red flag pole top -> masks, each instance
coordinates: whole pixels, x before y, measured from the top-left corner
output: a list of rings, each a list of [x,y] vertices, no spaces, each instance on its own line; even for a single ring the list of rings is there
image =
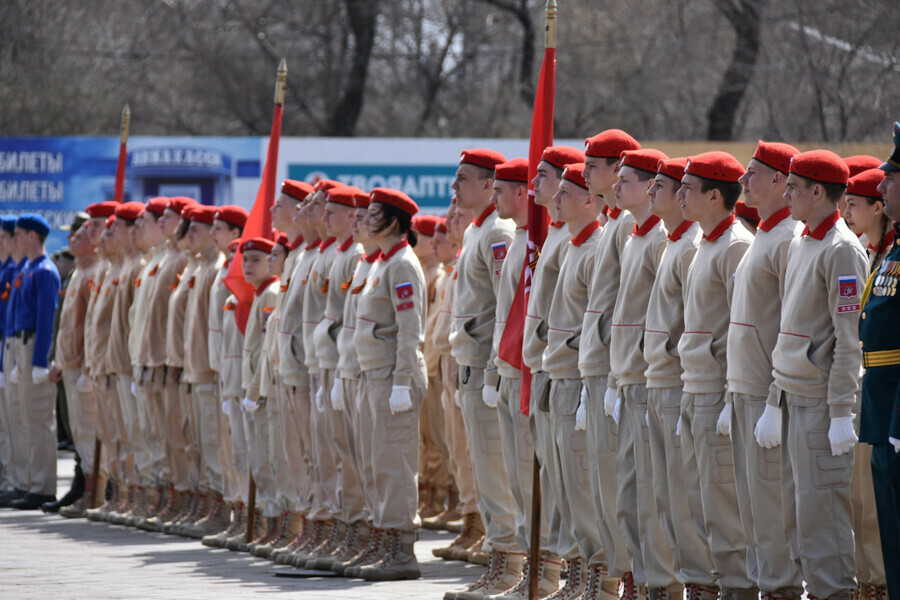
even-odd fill
[[[282,59],[277,70],[274,103],[274,112],[267,153],[260,186],[253,206],[243,230],[242,241],[260,237],[272,240],[274,236],[271,211],[275,199],[279,144],[281,131],[287,72],[286,60]],[[234,256],[224,279],[225,284],[235,296],[238,302],[234,310],[235,318],[240,331],[244,333],[255,291],[252,285],[245,280],[242,269],[242,255],[239,247]]]
[[[525,316],[532,279],[532,267],[536,262],[548,231],[549,217],[546,209],[535,202],[533,181],[545,147],[553,145],[553,130],[555,83],[555,55],[557,8],[555,0],[548,0],[546,7],[545,28],[545,51],[536,92],[530,136],[528,176],[528,215],[527,224],[528,246],[518,287],[498,349],[499,356],[513,366],[522,370],[522,389],[520,397],[520,410],[527,416],[530,411],[530,400],[531,378],[529,369],[523,365],[522,354]]]
[[[118,203],[122,203],[124,199],[124,181],[127,153],[127,143],[130,129],[131,113],[129,105],[126,103],[122,111],[121,117],[120,136],[120,146],[117,165],[114,188],[114,201]]]

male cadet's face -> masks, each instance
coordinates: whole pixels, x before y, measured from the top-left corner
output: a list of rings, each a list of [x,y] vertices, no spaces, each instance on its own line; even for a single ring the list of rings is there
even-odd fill
[[[587,208],[589,192],[581,187],[568,180],[561,180],[557,191],[553,198],[556,205],[559,219],[566,222],[580,219]]]
[[[67,237],[70,252],[76,259],[89,253],[90,249],[87,243],[86,228],[83,224],[81,227],[76,230],[69,233]]]
[[[283,231],[293,227],[292,223],[294,215],[296,212],[296,201],[288,195],[281,193],[276,199],[271,209],[273,226],[278,230]]]
[[[112,227],[104,228],[101,238],[102,240],[102,247],[107,256],[111,258],[122,250],[122,246],[117,242],[118,238],[114,233]]]
[[[306,208],[307,218],[310,226],[318,228],[321,227],[324,215],[325,200],[326,192],[320,190],[315,193]]]
[[[425,261],[435,260],[435,255],[433,245],[433,236],[429,236],[419,233],[418,236],[418,241],[416,245],[413,249],[414,253],[420,261],[424,263]]]
[[[119,247],[123,249],[131,247],[133,243],[132,233],[133,225],[126,223],[124,219],[117,218],[114,222],[111,228],[112,235]]]
[[[275,244],[274,248],[267,258],[268,270],[269,275],[279,276],[283,273],[285,259],[287,254],[285,248],[280,244]]]
[[[159,218],[159,222],[158,224],[162,233],[167,240],[173,238],[178,227],[181,218],[179,213],[170,208],[166,208],[163,213]]]
[[[654,178],[648,190],[648,196],[650,200],[650,208],[653,215],[661,216],[672,213],[675,210],[681,210],[676,195],[677,188],[681,185],[677,181],[665,175],[657,174]]]
[[[250,250],[242,253],[242,271],[246,281],[256,286],[263,282],[269,276],[268,253],[257,250]]]
[[[102,217],[91,217],[85,224],[83,228],[87,230],[87,235],[90,242],[95,247],[99,245],[101,237],[105,228],[105,223],[106,219]]]
[[[896,221],[900,221],[900,172],[885,172],[884,178],[876,189],[882,194],[885,204],[885,212],[889,218]]]
[[[14,231],[13,240],[16,250],[21,254],[27,254],[29,249],[29,241],[27,237],[27,231],[18,227],[16,227]]]
[[[616,181],[613,187],[615,207],[624,210],[628,210],[642,206],[647,204],[649,200],[647,195],[648,185],[648,181],[640,181],[637,171],[629,166],[624,166],[619,169]]]
[[[161,230],[158,220],[160,218],[149,211],[145,210],[135,223],[135,235],[140,234],[149,246],[154,246],[160,242]]]
[[[814,208],[817,194],[817,189],[821,191],[821,187],[816,185],[812,182],[805,179],[792,173],[788,177],[784,194],[784,198],[788,201],[791,211],[792,219],[799,221],[805,221],[810,217]]]
[[[742,184],[744,202],[751,207],[760,208],[760,200],[772,193],[773,188],[778,184],[778,172],[770,167],[763,164],[755,159],[751,159],[748,164],[745,173],[737,180]]]
[[[214,239],[211,234],[212,226],[204,223],[193,221],[190,224],[187,235],[189,242],[191,251],[195,252],[199,252],[207,249],[214,243]]]
[[[436,260],[442,263],[448,263],[454,259],[456,252],[456,248],[452,243],[447,232],[436,230],[435,234],[432,239],[432,245]]]
[[[860,196],[845,194],[846,201],[846,205],[842,215],[848,226],[855,234],[859,235],[872,230],[875,226],[879,224],[880,215],[884,205],[880,202],[869,203],[866,199]]]
[[[547,162],[542,160],[538,166],[536,176],[532,179],[535,195],[535,203],[542,206],[548,207],[554,204],[553,197],[558,189],[561,176],[561,171],[554,166]]]
[[[507,219],[515,217],[522,210],[522,206],[525,196],[519,193],[522,184],[501,180],[494,180],[492,198],[492,203],[497,207],[498,217]]]
[[[358,243],[366,243],[368,240],[368,235],[365,227],[364,226],[364,222],[367,215],[367,208],[358,208],[354,210],[354,215],[351,224],[351,234]]]
[[[616,181],[618,168],[618,161],[610,163],[606,158],[587,156],[585,158],[585,167],[583,171],[583,175],[589,190],[592,194],[603,194],[612,187]]]
[[[677,196],[681,206],[683,216],[686,220],[697,221],[702,219],[707,213],[711,204],[711,197],[713,190],[702,192],[702,180],[694,175],[687,174],[682,178],[682,182],[677,192]]]
[[[13,236],[9,234],[10,233],[3,228],[0,232],[0,251],[6,254],[10,254],[15,251],[13,240]]]
[[[326,233],[329,237],[343,238],[349,233],[352,220],[354,216],[355,209],[344,205],[333,202],[326,202],[324,210],[324,221]]]
[[[213,224],[210,230],[210,234],[216,245],[220,251],[225,252],[227,249],[230,242],[238,237],[238,231],[232,229],[228,223],[220,219],[214,219]]]
[[[456,201],[460,208],[473,210],[479,206],[491,189],[493,179],[483,177],[484,170],[467,163],[463,163],[457,168],[456,177],[451,185]]]

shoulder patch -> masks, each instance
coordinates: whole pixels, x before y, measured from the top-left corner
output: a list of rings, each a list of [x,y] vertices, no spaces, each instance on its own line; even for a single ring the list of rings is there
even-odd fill
[[[838,276],[839,294],[841,298],[851,298],[859,296],[858,285],[858,281],[856,275],[846,275],[844,276]]]
[[[405,282],[395,286],[396,294],[399,299],[403,299],[408,298],[412,296],[414,291],[411,282]]]
[[[502,241],[491,244],[491,248],[494,262],[498,262],[502,261],[507,257],[508,247],[506,241]]]

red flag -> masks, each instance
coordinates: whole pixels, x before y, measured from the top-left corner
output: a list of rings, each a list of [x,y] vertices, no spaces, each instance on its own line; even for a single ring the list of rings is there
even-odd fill
[[[122,203],[124,199],[124,184],[127,153],[127,144],[130,128],[130,121],[131,115],[130,108],[127,103],[122,111],[120,133],[120,145],[114,187],[114,196],[113,200],[118,203]]]
[[[256,237],[274,239],[271,210],[275,199],[279,143],[282,123],[283,105],[276,103],[262,179],[255,201],[243,230],[241,241]],[[226,286],[235,296],[238,302],[234,309],[234,316],[241,333],[244,334],[255,291],[254,287],[245,280],[242,269],[242,256],[239,248],[231,262],[224,280]]]
[[[520,409],[525,416],[530,414],[530,400],[531,372],[522,362],[522,350],[525,316],[532,279],[532,267],[536,261],[547,234],[549,223],[549,216],[545,208],[536,204],[534,200],[534,190],[531,181],[535,176],[544,149],[553,144],[553,127],[555,84],[555,48],[549,46],[545,51],[535,99],[530,137],[528,179],[528,247],[519,283],[498,349],[499,357],[522,371],[522,388],[520,398]]]

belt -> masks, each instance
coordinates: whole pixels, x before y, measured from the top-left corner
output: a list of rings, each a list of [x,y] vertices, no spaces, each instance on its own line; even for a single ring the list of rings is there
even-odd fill
[[[35,329],[30,329],[28,330],[23,330],[15,331],[12,335],[12,337],[19,338],[24,338],[26,341],[35,334]]]
[[[871,367],[875,367],[896,365],[900,365],[900,349],[896,349],[894,350],[890,350],[866,352],[863,353],[863,366],[867,368]]]

